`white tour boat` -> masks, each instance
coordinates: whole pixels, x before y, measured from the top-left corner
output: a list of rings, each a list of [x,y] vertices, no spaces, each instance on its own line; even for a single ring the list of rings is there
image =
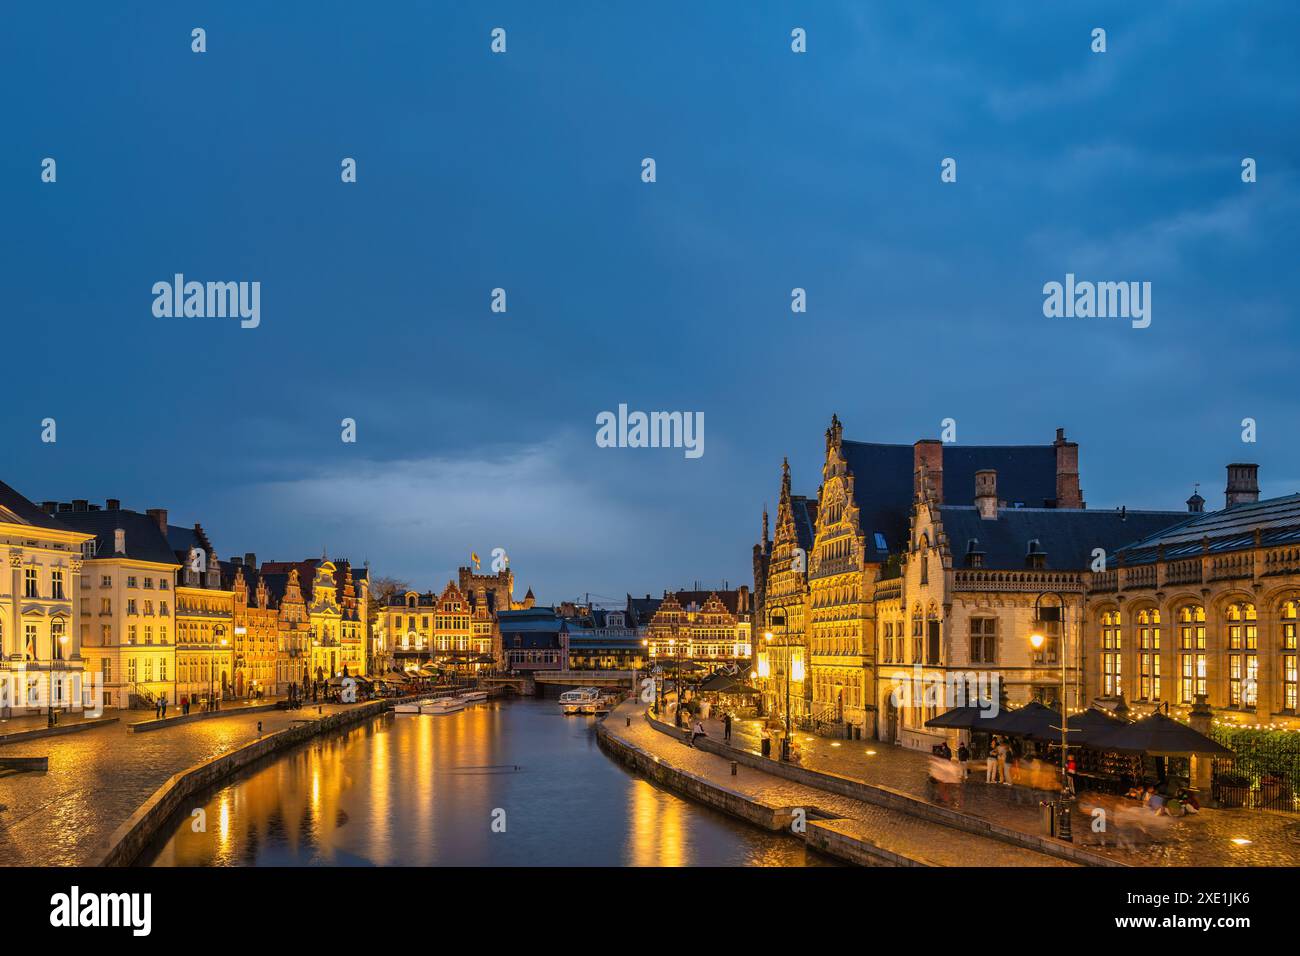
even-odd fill
[[[400,714],[417,714],[421,713],[421,707],[432,703],[432,699],[414,702],[400,703],[394,706],[394,712]]]
[[[483,690],[475,690],[459,695],[468,702],[475,702],[486,701],[489,697],[488,692]]]
[[[566,714],[594,714],[600,702],[601,696],[599,689],[591,687],[583,687],[561,693],[559,700],[562,712]]]

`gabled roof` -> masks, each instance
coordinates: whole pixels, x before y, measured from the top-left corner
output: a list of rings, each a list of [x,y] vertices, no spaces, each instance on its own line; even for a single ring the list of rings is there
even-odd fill
[[[1256,528],[1263,546],[1300,542],[1300,494],[1243,504],[1213,512],[1181,516],[1185,519],[1174,526],[1134,538],[1119,550],[1126,564],[1142,564],[1156,561],[1161,548],[1167,561],[1202,554],[1203,539],[1208,539],[1208,549],[1212,554],[1254,548]]]
[[[154,518],[131,510],[98,510],[93,511],[69,511],[62,514],[61,521],[72,529],[95,535],[95,555],[99,558],[115,557],[115,530],[124,530],[127,559],[179,566],[180,562]]]
[[[69,530],[69,526],[44,511],[7,484],[0,482],[0,516],[0,520],[7,520],[3,515],[3,511],[12,514],[18,523],[52,530],[65,531]]]
[[[817,502],[815,498],[795,495],[790,498],[792,518],[794,523],[798,547],[802,548],[807,553],[812,553],[815,537],[815,525],[817,510]]]
[[[1167,528],[1185,519],[1186,512],[1173,512],[1032,508],[1011,508],[999,510],[997,519],[983,519],[975,506],[944,505],[939,508],[939,515],[952,556],[954,569],[967,567],[965,558],[971,539],[977,540],[977,550],[984,553],[983,567],[998,569],[1025,569],[1029,541],[1036,540],[1045,555],[1045,568],[1059,570],[1088,570],[1093,562],[1093,549],[1105,549],[1108,566],[1113,565],[1114,554],[1125,542]]]
[[[910,445],[868,443],[843,440],[840,449],[854,478],[854,499],[860,515],[860,528],[864,535],[868,560],[883,561],[888,553],[901,551],[907,539],[914,488],[915,449]],[[975,471],[990,469],[997,470],[998,497],[1010,503],[1021,502],[1028,508],[1040,508],[1056,500],[1056,450],[1054,445],[1010,446],[974,446],[945,444],[941,446],[943,495],[947,501],[974,501]],[[885,538],[886,548],[880,550],[874,536],[879,533]]]
[[[713,590],[683,591],[671,592],[683,609],[689,610],[691,604],[696,605],[697,610],[704,607],[711,596],[716,595],[732,616],[739,616],[739,590]]]

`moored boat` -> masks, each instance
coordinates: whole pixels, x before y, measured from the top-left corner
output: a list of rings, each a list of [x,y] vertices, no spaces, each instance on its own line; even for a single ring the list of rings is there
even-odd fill
[[[460,697],[446,697],[421,705],[420,714],[440,715],[453,713],[464,709],[468,702]]]
[[[600,699],[600,691],[593,687],[583,687],[561,693],[559,700],[561,709],[564,714],[594,714]]]

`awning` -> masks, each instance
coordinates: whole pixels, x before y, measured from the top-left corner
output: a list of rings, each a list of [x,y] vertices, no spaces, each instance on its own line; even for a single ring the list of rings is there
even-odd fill
[[[1140,753],[1153,756],[1186,756],[1190,755],[1235,756],[1233,751],[1188,726],[1161,713],[1157,712],[1141,720],[1098,735],[1088,745],[1101,750]]]
[[[925,722],[926,728],[975,730],[980,731],[988,729],[987,725],[993,718],[988,711],[976,706],[963,706],[953,708]]]

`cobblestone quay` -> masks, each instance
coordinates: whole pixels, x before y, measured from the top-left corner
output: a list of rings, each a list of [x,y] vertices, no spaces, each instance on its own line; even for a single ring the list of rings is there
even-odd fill
[[[48,773],[23,772],[0,778],[0,842],[0,865],[86,865],[92,863],[105,840],[173,775],[258,739],[258,721],[267,734],[292,727],[294,721],[316,716],[316,704],[297,711],[235,713],[143,734],[130,734],[122,721],[71,735],[13,743],[2,748],[6,756],[49,755]],[[319,705],[324,715],[343,711],[354,705]]]
[[[769,808],[777,820],[788,820],[790,808],[805,808],[810,832],[823,825],[839,837],[847,836],[871,846],[869,856],[882,865],[892,857],[896,863],[938,866],[1068,866],[1072,863],[1028,849],[939,825],[894,810],[796,783],[744,766],[732,777],[729,760],[688,746],[653,729],[644,718],[643,705],[631,700],[617,708],[603,724],[603,733],[695,778],[682,791],[691,796],[692,786],[710,784],[721,791],[734,793],[754,804]],[[831,851],[837,849],[829,835],[820,845]],[[722,808],[726,801],[721,799],[713,804]]]

